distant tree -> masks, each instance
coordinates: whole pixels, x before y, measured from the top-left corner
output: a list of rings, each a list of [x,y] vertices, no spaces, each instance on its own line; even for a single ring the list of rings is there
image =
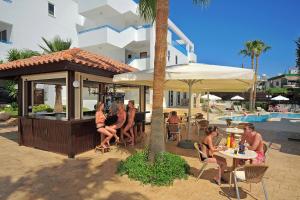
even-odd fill
[[[274,94],[287,94],[288,93],[288,89],[287,88],[273,87],[275,88],[270,88],[266,90],[266,92],[273,95]]]
[[[251,58],[251,67],[254,71],[254,65],[255,51],[255,47],[256,49],[254,41],[247,41],[244,45],[244,49],[243,49],[238,53],[241,55],[246,56]],[[249,100],[250,100],[249,104],[249,108],[252,112],[253,106],[253,94],[254,88],[252,87],[250,91],[250,96]]]
[[[250,95],[250,102],[249,107],[251,111],[253,111],[255,106],[256,96],[257,74],[258,76],[258,62],[260,57],[262,53],[264,53],[270,49],[272,47],[267,46],[263,41],[259,40],[255,40],[253,41],[247,41],[245,44],[245,48],[242,50],[240,52],[241,55],[248,56],[251,58],[251,66],[253,70],[255,70],[254,85],[255,86],[251,88]],[[254,68],[254,57],[256,61],[255,69]]]
[[[253,109],[254,109],[256,101],[256,97],[257,83],[258,69],[259,65],[258,62],[259,64],[259,59],[262,54],[267,52],[267,51],[271,49],[271,47],[265,44],[263,41],[259,40],[256,40],[254,41],[255,45],[255,57],[256,61],[255,72],[255,80],[254,84],[253,99]]]
[[[298,40],[295,41],[297,47],[296,50],[296,65],[300,71],[300,38],[299,36]]]
[[[37,56],[41,54],[39,52],[27,49],[16,49],[14,48],[9,50],[7,55],[7,59],[9,62],[21,59],[29,58],[33,56]]]
[[[53,40],[48,40],[43,37],[42,38],[45,44],[44,45],[46,46],[40,45],[39,45],[44,51],[46,53],[51,53],[60,51],[69,49],[70,48],[72,44],[72,40],[71,39],[67,39],[65,40],[61,38],[58,36],[57,36],[52,39]]]

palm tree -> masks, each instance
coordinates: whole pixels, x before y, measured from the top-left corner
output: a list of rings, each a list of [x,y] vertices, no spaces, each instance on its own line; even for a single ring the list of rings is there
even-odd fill
[[[48,40],[43,37],[42,38],[46,46],[39,45],[39,47],[43,49],[45,53],[51,53],[60,51],[69,49],[71,47],[72,43],[71,39],[67,39],[65,40],[59,37],[60,36],[55,36],[52,40]]]
[[[298,40],[295,41],[297,47],[296,52],[296,65],[300,71],[300,38],[299,36]]]
[[[256,59],[255,74],[254,86],[253,97],[253,107],[255,107],[256,99],[257,82],[258,68],[259,64],[257,63],[259,63],[259,59],[262,53],[264,53],[271,49],[271,47],[265,44],[263,41],[259,40],[255,40],[254,42],[256,47],[255,52],[255,61]]]
[[[71,39],[62,40],[58,35],[51,40],[48,40],[43,37],[42,38],[46,46],[39,45],[44,51],[46,53],[51,53],[69,49],[71,47],[72,43]],[[58,84],[55,86],[56,95],[55,100],[54,112],[63,112],[62,97],[62,92],[61,94],[62,86]]]
[[[7,59],[9,62],[21,59],[29,58],[33,56],[37,56],[41,54],[36,51],[34,51],[27,49],[21,49],[23,50],[15,49],[16,48],[8,50]]]
[[[151,126],[150,149],[150,160],[153,161],[156,154],[165,150],[164,137],[163,100],[164,95],[163,91],[163,87],[165,79],[166,56],[167,50],[167,35],[168,27],[169,5],[169,0],[140,0],[139,5],[139,13],[141,17],[147,21],[156,22],[155,26],[156,28],[155,51],[154,67],[153,90],[152,120]],[[193,0],[194,3],[198,3],[204,5],[208,4],[209,0]]]
[[[241,55],[247,56],[251,58],[251,67],[254,71],[254,65],[255,51],[255,47],[256,49],[254,41],[247,41],[244,46],[244,50],[243,48],[239,53]],[[254,87],[252,87],[250,91],[249,106],[249,108],[252,112],[253,108],[253,95]]]

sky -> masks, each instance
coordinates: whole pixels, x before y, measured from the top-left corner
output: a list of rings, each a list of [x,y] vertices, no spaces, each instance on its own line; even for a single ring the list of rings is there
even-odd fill
[[[258,39],[262,40],[271,47],[270,51],[262,55],[259,61],[259,74],[265,74],[269,77],[285,72],[290,67],[295,66],[296,54],[296,46],[294,41],[300,36],[300,0],[212,0],[206,9],[200,6],[193,4],[193,0],[170,0],[170,10],[169,17],[194,43],[195,47],[195,51],[198,57],[198,62],[212,64],[232,66],[241,66],[243,62],[246,67],[250,68],[251,64],[250,59],[239,55],[239,51],[243,48],[246,41]]]

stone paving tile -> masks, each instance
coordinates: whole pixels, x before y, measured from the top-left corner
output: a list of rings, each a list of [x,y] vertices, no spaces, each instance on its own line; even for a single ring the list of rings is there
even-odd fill
[[[229,184],[224,184],[220,187],[210,182],[215,172],[215,168],[208,168],[198,182],[192,174],[187,180],[176,180],[172,186],[168,187],[159,187],[143,186],[138,182],[129,180],[126,176],[120,177],[115,174],[118,162],[131,154],[136,149],[131,147],[127,149],[122,148],[113,150],[109,153],[103,154],[95,154],[93,150],[82,154],[73,159],[68,159],[64,156],[18,145],[16,142],[17,137],[15,131],[15,127],[4,127],[0,125],[0,199],[18,199],[22,200],[41,199],[47,200],[58,199],[107,199],[111,200],[126,199],[132,200],[163,199],[182,199],[186,200],[203,199],[235,199],[235,195],[234,190],[229,190]],[[271,131],[265,128],[260,130],[267,142],[273,142],[267,158],[267,164],[270,166],[266,174],[267,179],[265,181],[270,200],[300,199],[300,189],[299,185],[300,179],[300,147],[299,143],[290,142],[282,132],[275,132],[273,126]],[[178,148],[172,143],[167,143],[167,150],[183,156],[191,166],[193,175],[197,175],[201,166],[193,150],[183,150]],[[240,185],[242,199],[264,199],[260,183],[252,186],[251,196],[248,192],[249,185],[241,183]],[[192,139],[197,139],[195,134]]]

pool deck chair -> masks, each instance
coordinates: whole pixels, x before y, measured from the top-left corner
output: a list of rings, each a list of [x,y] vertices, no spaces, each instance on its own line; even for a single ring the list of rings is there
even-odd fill
[[[268,167],[267,165],[261,164],[249,164],[251,165],[246,165],[242,167],[238,168],[235,169],[232,173],[234,180],[235,187],[237,196],[237,199],[240,200],[240,196],[238,186],[238,182],[242,182],[249,183],[250,185],[250,193],[251,191],[251,184],[254,183],[261,183],[262,185],[263,190],[264,194],[266,200],[268,200],[268,196],[267,193],[263,179],[266,171],[267,171]],[[232,179],[230,175],[230,188],[231,186],[231,179]]]
[[[199,174],[197,178],[197,180],[199,180],[204,171],[208,165],[209,164],[211,164],[215,166],[217,164],[213,163],[208,163],[207,160],[207,155],[201,151],[200,147],[199,149],[199,145],[196,141],[194,144],[194,148],[196,149],[200,163],[202,163],[203,164],[200,170]]]

